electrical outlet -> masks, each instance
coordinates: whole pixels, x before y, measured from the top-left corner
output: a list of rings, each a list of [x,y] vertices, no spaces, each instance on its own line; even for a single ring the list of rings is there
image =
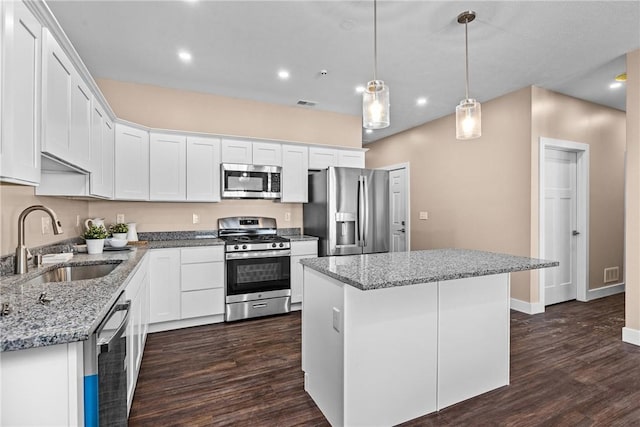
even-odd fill
[[[193,224],[198,224],[200,221],[199,215],[194,213],[192,217],[192,220]]]
[[[125,215],[121,213],[116,215],[116,223],[124,223],[125,221]]]
[[[51,233],[51,225],[50,218],[48,217],[41,217],[42,235],[49,234]]]
[[[291,213],[289,212],[285,212],[284,217],[284,221],[288,222],[291,221]]]
[[[419,219],[422,220],[428,220],[428,212],[426,211],[420,211],[419,214]]]

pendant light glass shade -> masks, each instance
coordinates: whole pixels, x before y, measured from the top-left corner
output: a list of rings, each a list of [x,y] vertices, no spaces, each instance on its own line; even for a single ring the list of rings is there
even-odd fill
[[[368,83],[363,95],[363,110],[362,114],[363,120],[363,127],[366,129],[381,129],[390,126],[389,113],[389,89],[382,80],[373,80]]]
[[[474,99],[463,99],[456,108],[456,138],[460,140],[473,139],[481,136],[481,104]]]
[[[366,129],[381,129],[390,126],[389,111],[389,89],[382,80],[377,80],[377,1],[374,0],[374,67],[373,80],[369,81],[363,95],[363,115],[362,113],[363,127]]]
[[[469,92],[468,37],[468,30],[467,25],[475,19],[476,15],[474,11],[467,11],[458,15],[457,19],[458,23],[465,25],[465,97],[456,108],[456,139],[461,140],[473,139],[481,136],[481,104],[474,99],[469,98]]]

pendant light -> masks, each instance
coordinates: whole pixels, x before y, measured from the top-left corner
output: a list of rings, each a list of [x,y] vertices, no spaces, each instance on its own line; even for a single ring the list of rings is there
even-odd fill
[[[467,25],[475,19],[476,13],[472,11],[465,11],[458,15],[457,20],[459,24],[464,24],[465,28],[465,68],[466,74],[465,97],[456,108],[456,139],[461,140],[474,139],[481,136],[481,104],[474,99],[469,98],[469,83],[468,36]]]
[[[369,81],[363,93],[363,127],[366,129],[381,129],[390,126],[389,113],[389,89],[382,80],[377,80],[377,0],[374,0],[374,67],[373,80]]]

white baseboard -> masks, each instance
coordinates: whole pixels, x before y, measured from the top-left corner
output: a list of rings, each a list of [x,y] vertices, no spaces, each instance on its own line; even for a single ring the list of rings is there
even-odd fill
[[[598,288],[592,289],[587,290],[587,301],[590,301],[596,299],[605,297],[624,292],[625,290],[625,286],[624,282],[615,284]]]
[[[224,322],[224,313],[219,315],[214,315],[188,319],[149,324],[148,333],[153,333],[166,331],[210,324]]]
[[[543,304],[539,302],[532,303],[523,301],[515,298],[511,298],[510,303],[510,308],[517,311],[527,314],[535,314],[544,313],[545,309]]]
[[[622,332],[622,341],[639,346],[640,346],[640,330],[632,329],[627,327],[623,327]]]

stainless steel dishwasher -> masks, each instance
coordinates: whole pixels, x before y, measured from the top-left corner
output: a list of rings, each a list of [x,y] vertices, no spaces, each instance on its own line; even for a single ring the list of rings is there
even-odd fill
[[[123,291],[103,321],[84,344],[84,418],[86,427],[109,426],[127,426],[127,357],[126,334],[131,301],[124,298]]]

